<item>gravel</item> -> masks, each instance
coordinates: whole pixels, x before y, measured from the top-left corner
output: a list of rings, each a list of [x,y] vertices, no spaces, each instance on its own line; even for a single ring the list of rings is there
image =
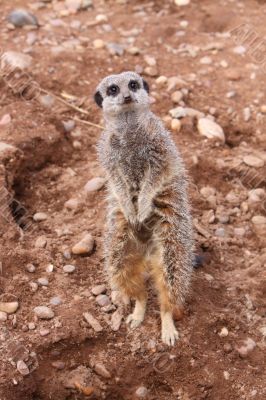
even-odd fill
[[[35,310],[33,310],[36,316],[41,319],[46,319],[48,320],[53,318],[55,314],[54,313],[49,307],[45,306],[38,306],[33,309]]]

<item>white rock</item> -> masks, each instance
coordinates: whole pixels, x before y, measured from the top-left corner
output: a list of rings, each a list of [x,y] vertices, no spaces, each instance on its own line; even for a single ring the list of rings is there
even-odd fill
[[[54,296],[56,297],[52,297],[50,300],[50,304],[54,306],[56,306],[62,304],[62,301],[60,297]]]
[[[204,65],[208,65],[212,64],[212,60],[211,57],[207,56],[204,57],[203,56],[200,60],[200,63]]]
[[[21,375],[25,376],[29,374],[30,372],[28,367],[23,360],[19,360],[17,363],[17,369]]]
[[[68,209],[71,210],[77,210],[79,205],[79,203],[78,199],[72,198],[65,202],[64,206]]]
[[[97,332],[101,332],[103,329],[102,327],[96,318],[93,317],[92,314],[91,314],[87,312],[83,314],[84,318],[89,325]]]
[[[264,161],[260,158],[252,155],[248,155],[243,157],[243,160],[245,164],[252,167],[259,168],[264,166]]]
[[[105,42],[101,39],[95,39],[93,42],[93,47],[96,49],[101,49],[105,47]]]
[[[10,114],[6,114],[1,118],[0,119],[0,126],[8,125],[11,121],[11,117]]]
[[[106,287],[103,283],[102,285],[98,285],[93,287],[91,290],[92,294],[96,296],[97,296],[106,292]]]
[[[33,216],[34,221],[39,222],[46,220],[48,217],[48,215],[46,213],[42,212],[37,212],[39,213],[35,213]]]
[[[203,186],[200,190],[201,195],[205,198],[208,198],[210,196],[214,196],[216,193],[216,189],[212,187],[208,186],[204,187]]]
[[[258,189],[254,189],[250,191],[249,190],[248,197],[248,203],[250,204],[257,203],[261,201],[265,198],[266,193],[264,189],[260,188],[256,188]]]
[[[102,307],[108,306],[111,302],[109,297],[107,295],[101,294],[96,297],[96,302]]]
[[[13,301],[15,302],[0,302],[0,311],[8,314],[12,314],[16,312],[18,308],[19,304],[17,301]]]
[[[34,273],[36,269],[34,265],[32,264],[27,264],[26,266],[26,270],[31,273]]]
[[[63,270],[64,272],[69,274],[74,272],[76,268],[75,267],[74,265],[65,265],[64,267],[63,265]]]
[[[199,133],[204,136],[210,139],[217,139],[221,141],[223,144],[225,141],[225,136],[222,127],[213,121],[207,118],[200,118],[198,121],[198,125],[197,125]]]
[[[252,219],[252,223],[255,225],[266,225],[266,217],[261,215],[255,215],[257,216],[253,216]]]
[[[147,55],[144,55],[144,59],[146,63],[150,66],[155,66],[157,63],[155,58],[151,56]]]
[[[162,87],[166,85],[168,81],[168,78],[165,76],[159,76],[156,80],[156,82],[155,80],[157,86]]]
[[[135,393],[138,398],[144,398],[146,397],[148,393],[148,389],[146,387],[142,386],[140,386],[136,391]]]
[[[78,255],[87,254],[91,253],[94,247],[94,243],[95,243],[94,239],[91,234],[87,234],[82,240],[72,247],[72,253]]]
[[[171,122],[171,130],[174,132],[178,132],[176,133],[180,132],[181,128],[181,123],[179,119],[172,119]]]
[[[178,6],[185,6],[189,4],[190,4],[190,0],[175,0],[175,4]]]
[[[108,379],[111,378],[111,374],[110,373],[102,363],[96,363],[94,367],[95,372],[99,375],[103,377]]]
[[[228,329],[225,327],[223,327],[219,333],[219,336],[222,337],[227,337],[229,333]]]
[[[17,68],[21,70],[25,70],[25,69],[29,68],[32,62],[32,57],[28,55],[19,52],[13,51],[7,51],[1,55],[0,63],[3,70],[8,69],[14,70]]]
[[[85,192],[87,193],[91,192],[98,191],[103,187],[105,183],[105,179],[101,177],[95,177],[88,181],[84,187]]]
[[[49,307],[45,306],[36,306],[33,311],[37,316],[38,318],[43,319],[52,319],[54,317],[54,313]]]
[[[47,278],[42,277],[37,280],[39,284],[39,285],[44,286],[48,286],[49,282]]]
[[[180,91],[177,91],[173,92],[171,96],[171,100],[175,103],[179,103],[182,99],[183,97],[183,93]]]
[[[2,311],[0,311],[0,322],[5,322],[7,319],[7,313]]]
[[[114,331],[118,331],[120,327],[123,317],[122,313],[121,313],[120,309],[118,309],[112,314],[111,321],[111,329]]]
[[[244,358],[248,356],[248,354],[252,352],[256,346],[256,342],[252,339],[251,338],[247,338],[240,347],[236,347],[236,349],[238,352],[241,358]]]

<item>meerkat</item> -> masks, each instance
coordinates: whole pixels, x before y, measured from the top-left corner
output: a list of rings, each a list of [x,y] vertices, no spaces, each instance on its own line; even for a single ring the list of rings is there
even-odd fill
[[[187,174],[181,157],[170,135],[159,118],[150,111],[149,85],[135,72],[124,72],[119,74],[107,76],[97,87],[94,98],[98,106],[102,107],[105,123],[105,127],[97,146],[99,160],[107,175],[107,228],[105,238],[105,258],[112,288],[120,291],[128,297],[136,301],[133,313],[128,316],[127,322],[131,328],[136,328],[144,319],[147,300],[145,277],[149,273],[157,290],[160,306],[162,341],[168,345],[173,345],[179,336],[174,323],[174,314],[181,312],[185,298],[189,288],[193,267],[193,236],[191,215],[187,192]]]

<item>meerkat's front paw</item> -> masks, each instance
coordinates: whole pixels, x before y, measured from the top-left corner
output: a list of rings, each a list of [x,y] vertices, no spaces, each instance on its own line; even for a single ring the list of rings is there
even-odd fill
[[[175,343],[175,341],[179,339],[179,334],[175,327],[172,316],[170,313],[166,313],[163,317],[162,315],[162,333],[161,337],[163,342],[164,343],[169,346],[173,346]]]
[[[143,321],[144,317],[144,314],[143,316],[139,315],[136,315],[133,313],[127,316],[126,323],[129,324],[130,328],[133,329],[137,328]]]

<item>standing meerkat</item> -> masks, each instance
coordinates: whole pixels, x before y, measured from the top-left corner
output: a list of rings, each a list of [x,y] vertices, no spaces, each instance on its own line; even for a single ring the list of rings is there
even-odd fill
[[[98,86],[94,97],[97,104],[102,108],[105,121],[105,127],[98,144],[98,153],[99,159],[107,174],[108,205],[107,228],[105,239],[106,261],[112,288],[120,290],[124,294],[136,300],[134,311],[128,316],[127,321],[131,328],[135,328],[143,321],[146,307],[147,295],[145,284],[146,271],[151,275],[158,293],[161,315],[162,342],[172,346],[179,337],[173,319],[175,312],[180,312],[189,287],[193,268],[193,241],[192,224],[187,194],[187,178],[182,159],[172,139],[159,118],[150,111],[149,88],[147,83],[135,72],[125,72],[120,74],[107,76]]]

